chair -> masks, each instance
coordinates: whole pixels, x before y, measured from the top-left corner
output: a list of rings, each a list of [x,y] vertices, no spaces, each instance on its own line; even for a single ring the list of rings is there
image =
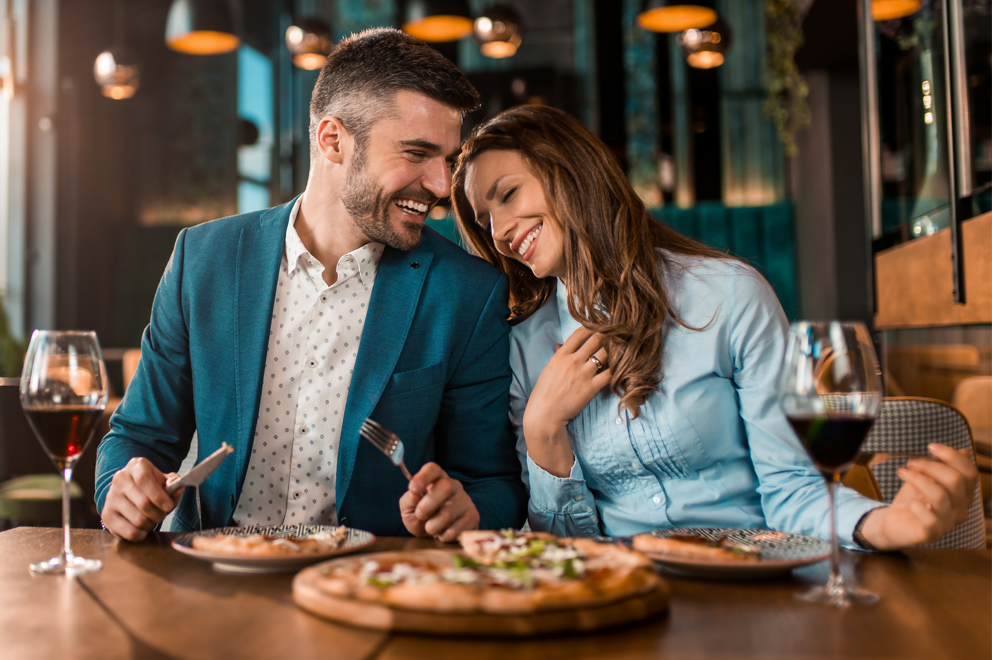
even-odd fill
[[[976,448],[980,453],[990,454],[992,449],[992,376],[974,376],[962,380],[955,389],[952,400],[953,405],[965,416],[971,428]]]
[[[141,355],[141,349],[129,349],[123,352],[122,361],[122,376],[125,392],[138,366]]]
[[[935,442],[957,449],[968,448],[974,461],[975,452],[971,434],[967,421],[957,409],[942,401],[916,397],[885,398],[880,415],[864,443],[864,450],[885,453],[905,452],[926,455],[928,444]],[[936,542],[924,547],[937,548],[958,548],[981,549],[986,547],[985,528],[980,486],[976,483],[976,492],[968,511],[967,519]],[[907,459],[895,459],[871,466],[885,502],[892,502],[902,483],[897,473],[899,468],[904,466]]]

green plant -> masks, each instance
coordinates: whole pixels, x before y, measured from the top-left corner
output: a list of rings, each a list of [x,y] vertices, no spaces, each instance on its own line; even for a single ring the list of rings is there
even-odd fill
[[[20,340],[11,332],[9,320],[1,298],[0,301],[0,377],[20,377],[27,346],[25,341]]]
[[[808,86],[795,63],[795,53],[804,41],[795,0],[765,0],[766,39],[766,85],[769,95],[764,105],[765,112],[776,125],[787,155],[792,156],[797,150],[795,139],[796,133],[810,123],[810,110],[807,102]]]

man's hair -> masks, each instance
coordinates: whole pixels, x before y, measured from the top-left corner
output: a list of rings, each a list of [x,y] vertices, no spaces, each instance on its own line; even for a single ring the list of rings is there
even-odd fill
[[[340,42],[328,58],[322,69],[313,91],[310,108],[311,159],[316,155],[316,131],[321,120],[328,116],[335,116],[355,139],[357,148],[362,151],[367,141],[369,130],[375,122],[395,112],[393,97],[398,90],[413,91],[461,111],[462,115],[480,106],[480,96],[460,69],[431,46],[393,28],[374,28],[350,36]]]

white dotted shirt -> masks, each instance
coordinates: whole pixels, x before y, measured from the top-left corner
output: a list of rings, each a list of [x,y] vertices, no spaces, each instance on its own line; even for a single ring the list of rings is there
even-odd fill
[[[294,227],[302,196],[291,212],[273,308],[258,416],[247,474],[233,517],[238,524],[337,524],[335,485],[337,460],[342,421],[363,328],[383,245],[373,241],[341,257],[336,266],[337,280],[329,287],[322,278],[324,266],[306,250]]]

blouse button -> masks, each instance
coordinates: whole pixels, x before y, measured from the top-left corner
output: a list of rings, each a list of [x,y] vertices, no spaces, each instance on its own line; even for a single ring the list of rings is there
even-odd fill
[[[623,424],[623,421],[621,417],[619,415],[616,419],[616,425],[620,426],[621,425]]]
[[[653,497],[652,500],[655,504],[659,504],[661,501],[661,497],[656,495],[656,496]]]

